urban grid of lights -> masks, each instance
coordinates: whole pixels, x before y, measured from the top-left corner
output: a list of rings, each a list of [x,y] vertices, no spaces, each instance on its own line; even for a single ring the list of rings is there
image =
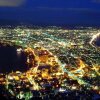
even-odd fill
[[[0,33],[3,33],[0,37],[4,35],[8,35],[3,38],[3,41],[11,41],[11,42],[21,46],[24,47],[24,52],[28,55],[27,58],[27,66],[31,66],[28,71],[21,73],[23,72],[18,71],[9,73],[10,74],[5,75],[6,78],[0,77],[0,84],[4,84],[5,85],[7,90],[11,93],[12,96],[15,96],[20,99],[24,98],[24,91],[19,91],[17,94],[16,90],[21,88],[23,86],[19,85],[13,90],[9,88],[9,84],[15,84],[13,81],[21,83],[22,82],[27,86],[24,86],[28,88],[31,90],[35,90],[39,91],[43,89],[44,89],[43,84],[47,83],[53,85],[51,86],[55,89],[59,87],[59,91],[65,91],[68,87],[68,89],[73,90],[80,90],[80,86],[84,86],[88,89],[90,90],[97,91],[98,94],[100,94],[100,90],[98,85],[96,85],[96,82],[92,83],[88,82],[88,80],[84,80],[84,76],[85,77],[90,79],[95,78],[100,76],[100,63],[94,63],[95,58],[94,60],[91,56],[93,52],[98,52],[98,56],[100,53],[98,49],[93,47],[94,46],[94,42],[97,37],[100,38],[100,33],[98,34],[96,33],[100,30],[85,29],[87,30],[69,30],[53,28],[51,30],[50,28],[44,29],[22,29],[18,28],[13,30],[9,30],[9,34],[13,34],[11,36],[7,34],[6,33],[6,30],[2,29],[1,28]],[[68,80],[70,80],[69,79],[77,82],[77,84],[73,84],[72,86],[66,86],[68,85],[63,82]],[[84,57],[91,62],[91,66],[88,64],[88,60],[86,63],[81,56],[85,56]],[[32,96],[31,91],[30,91],[27,98],[32,98]],[[17,52],[19,55],[22,50],[21,48],[17,49]],[[70,59],[71,57],[74,58],[74,63],[73,65]],[[55,78],[59,81],[54,83],[53,84],[54,79]],[[87,43],[86,45],[84,40],[88,40],[86,39],[90,39]],[[62,56],[62,55],[67,57],[62,59],[59,57]],[[66,60],[67,58],[69,62],[60,61],[62,60]],[[67,87],[66,88],[66,89],[60,88],[63,86]],[[1,73],[0,75],[1,77],[5,74]],[[89,54],[84,50],[90,51]],[[10,33],[14,31],[14,34]],[[92,31],[93,32],[95,33],[93,35]],[[47,81],[45,83],[44,79],[45,80]],[[99,56],[99,60],[100,62],[100,58]]]

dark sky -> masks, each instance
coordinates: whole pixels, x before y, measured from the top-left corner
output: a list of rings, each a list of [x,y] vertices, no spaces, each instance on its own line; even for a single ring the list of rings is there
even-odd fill
[[[6,2],[2,3],[3,0],[2,0],[0,0],[1,1],[0,8],[0,19],[1,23],[0,24],[5,23],[6,24],[16,23],[18,22],[26,24],[43,25],[43,24],[48,25],[59,25],[63,26],[64,25],[87,26],[100,26],[100,0],[22,0],[22,2],[14,4],[12,2],[11,6],[9,1],[9,5],[7,5],[9,0],[4,0],[5,1]],[[11,2],[13,1],[11,0],[10,0]]]

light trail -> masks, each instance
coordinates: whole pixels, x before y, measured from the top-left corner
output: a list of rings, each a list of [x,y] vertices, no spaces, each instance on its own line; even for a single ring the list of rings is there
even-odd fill
[[[84,85],[85,84],[87,86],[92,87],[92,85],[88,83],[80,78],[79,78],[69,71],[65,68],[65,64],[62,64],[62,68],[63,72],[66,72],[69,76],[71,78],[78,81],[79,84]]]

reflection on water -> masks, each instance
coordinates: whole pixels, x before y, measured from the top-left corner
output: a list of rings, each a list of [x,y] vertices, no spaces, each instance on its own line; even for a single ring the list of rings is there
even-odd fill
[[[13,46],[8,46],[10,45],[6,46],[8,45],[2,45],[1,43],[0,48],[0,70],[1,74],[3,72],[9,72],[19,70],[19,71],[23,71],[27,68],[26,65],[26,58],[24,52],[19,52],[21,53],[17,52],[17,48]]]

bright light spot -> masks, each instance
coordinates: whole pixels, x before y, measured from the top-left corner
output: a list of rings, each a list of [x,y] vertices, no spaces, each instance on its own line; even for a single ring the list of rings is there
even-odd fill
[[[61,88],[60,87],[59,92],[65,92],[67,90],[62,88]]]
[[[16,50],[18,51],[16,52],[21,52],[23,50],[20,48]]]
[[[72,90],[74,90],[78,88],[76,86],[72,86]]]
[[[91,45],[94,46],[94,41],[95,43],[96,39],[100,37],[100,33],[97,34],[92,36],[92,38],[90,42]]]

